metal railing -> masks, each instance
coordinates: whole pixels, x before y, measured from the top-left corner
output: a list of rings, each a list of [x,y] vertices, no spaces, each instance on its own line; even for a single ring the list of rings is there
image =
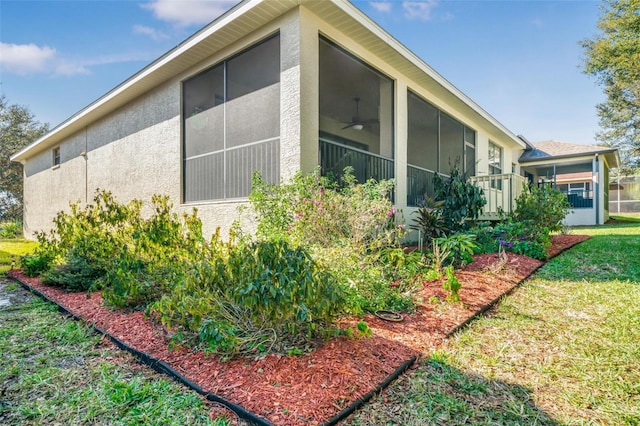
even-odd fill
[[[378,181],[382,180],[386,180],[394,178],[394,160],[382,156],[334,142],[320,139],[319,143],[320,151],[319,157],[322,175],[331,174],[337,177],[341,176],[345,167],[349,166],[353,167],[353,173],[358,182],[362,183],[372,178]]]
[[[594,196],[593,191],[586,191],[572,192],[566,193],[569,202],[572,208],[578,209],[585,208],[593,208],[594,204],[593,200]]]
[[[500,211],[508,213],[514,210],[516,206],[516,200],[520,195],[526,182],[526,178],[516,174],[495,174],[497,175],[474,176],[470,178],[470,182],[483,189],[485,198],[487,202],[480,217],[482,219],[492,219],[498,217]]]
[[[411,207],[420,206],[426,197],[434,198],[435,194],[433,180],[435,172],[426,169],[411,165],[407,165],[407,206]]]

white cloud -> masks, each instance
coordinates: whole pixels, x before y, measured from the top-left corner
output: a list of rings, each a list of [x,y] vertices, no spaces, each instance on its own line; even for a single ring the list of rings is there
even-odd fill
[[[134,25],[133,30],[132,30],[134,34],[138,34],[147,36],[156,41],[161,40],[167,39],[170,37],[161,31],[157,30],[153,28],[142,25]]]
[[[406,18],[411,19],[415,19],[427,21],[427,20],[431,19],[431,13],[434,8],[438,6],[438,0],[427,0],[423,1],[403,1],[402,5],[404,12]]]
[[[386,13],[391,12],[393,6],[391,2],[385,1],[373,1],[369,3],[371,7],[379,12],[383,12]]]
[[[238,2],[236,0],[152,0],[141,7],[152,11],[156,18],[176,24],[179,26],[200,25],[208,23],[225,12]]]
[[[40,47],[34,44],[22,44],[0,43],[0,64],[2,68],[8,72],[24,75],[41,72],[47,72],[55,58],[56,54],[56,50],[47,46]]]
[[[540,28],[544,27],[544,21],[539,18],[534,18],[531,22],[531,24],[537,28]]]

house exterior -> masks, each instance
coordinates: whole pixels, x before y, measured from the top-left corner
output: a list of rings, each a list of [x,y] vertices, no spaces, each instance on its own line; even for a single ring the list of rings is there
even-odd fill
[[[155,193],[169,195],[179,212],[197,208],[207,234],[219,226],[225,230],[238,217],[237,207],[247,203],[253,172],[259,170],[266,181],[285,182],[298,171],[309,172],[319,165],[324,173],[338,173],[351,165],[358,180],[395,178],[396,182],[395,204],[407,214],[426,195],[433,195],[432,178],[434,173],[446,174],[456,161],[487,194],[486,216],[491,217],[500,209],[509,211],[524,182],[519,157],[529,146],[346,0],[244,0],[200,31],[12,157],[24,165],[24,230],[27,237],[51,227],[51,218],[73,201],[90,202],[97,187],[110,190],[121,202],[135,198],[147,200]]]
[[[619,159],[617,149],[608,147],[596,146],[589,146],[551,140],[532,144],[520,157],[521,170],[530,182],[537,185],[550,185],[567,194],[572,210],[566,218],[566,223],[572,225],[583,225],[604,224],[609,218],[609,203],[610,199],[609,180],[609,169],[619,165]]]

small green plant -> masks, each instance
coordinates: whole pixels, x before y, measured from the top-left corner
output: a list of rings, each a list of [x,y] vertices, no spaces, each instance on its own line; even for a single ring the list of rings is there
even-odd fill
[[[97,281],[104,276],[104,271],[94,267],[82,258],[72,258],[65,264],[56,266],[45,272],[42,276],[42,282],[48,284],[61,286],[71,291],[84,291],[98,289]]]
[[[373,334],[371,329],[365,321],[359,321],[357,324],[357,329],[360,335],[364,336],[365,337],[369,337]]]
[[[457,163],[451,166],[450,177],[444,178],[438,174],[434,174],[433,180],[435,192],[435,200],[442,201],[443,203],[441,208],[444,224],[449,233],[454,233],[466,230],[478,217],[486,203],[483,190],[469,182],[468,177],[465,172],[462,172]]]
[[[448,230],[446,226],[442,211],[444,201],[436,201],[429,197],[425,197],[425,199],[416,212],[413,213],[418,215],[414,220],[411,229],[420,231],[421,235],[429,248],[433,239],[443,237],[446,235]]]
[[[459,295],[458,293],[462,286],[457,278],[454,273],[454,268],[451,264],[445,268],[445,274],[446,278],[443,283],[443,287],[448,293],[447,297],[447,301],[451,303],[455,303],[460,301]]]
[[[20,261],[23,271],[27,276],[34,277],[38,276],[44,272],[48,271],[50,267],[52,260],[50,257],[43,253],[34,253],[34,254],[23,256]]]
[[[448,265],[460,266],[473,261],[473,254],[476,247],[474,235],[458,233],[446,237],[435,239],[432,245],[432,265],[434,270],[440,275],[442,275],[442,267]]]

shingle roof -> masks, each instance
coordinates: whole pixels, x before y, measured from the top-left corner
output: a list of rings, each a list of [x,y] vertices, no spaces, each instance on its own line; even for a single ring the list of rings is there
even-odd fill
[[[557,158],[564,158],[599,153],[608,153],[616,151],[616,148],[591,145],[593,146],[558,141],[556,140],[550,140],[533,143],[534,149],[525,151],[521,156],[519,162],[527,162]]]

